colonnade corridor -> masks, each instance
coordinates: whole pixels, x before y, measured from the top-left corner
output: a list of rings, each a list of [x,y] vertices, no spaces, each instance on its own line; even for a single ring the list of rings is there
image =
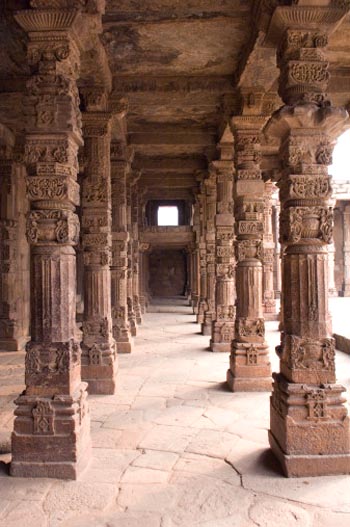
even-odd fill
[[[202,335],[186,299],[178,298],[153,300],[140,326],[133,353],[120,355],[116,394],[112,395],[89,395],[93,452],[92,461],[76,482],[51,479],[12,478],[7,474],[11,453],[6,453],[13,424],[14,399],[24,388],[24,352],[0,352],[0,445],[0,527],[14,527],[24,525],[40,527],[195,527],[272,527],[283,526],[320,527],[331,526],[348,527],[350,523],[349,490],[350,476],[334,476],[315,478],[284,478],[269,448],[267,433],[269,425],[269,392],[230,392],[225,382],[229,354],[209,352],[208,337]],[[266,327],[273,372],[278,366],[274,348],[279,342],[278,322],[267,322]],[[336,358],[338,381],[349,389],[350,357],[339,352]],[[349,299],[332,299],[333,316],[348,311]]]

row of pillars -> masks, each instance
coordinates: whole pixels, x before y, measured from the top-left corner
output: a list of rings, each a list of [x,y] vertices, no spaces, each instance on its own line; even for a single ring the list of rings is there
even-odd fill
[[[204,330],[211,327],[212,347],[230,340],[230,363],[227,379],[232,390],[269,390],[271,381],[263,311],[263,262],[269,234],[264,224],[264,184],[261,171],[261,131],[280,140],[280,237],[282,244],[282,336],[278,351],[281,373],[274,374],[270,410],[270,444],[289,477],[349,472],[349,422],[343,396],[344,388],[335,383],[335,344],[331,337],[328,304],[328,263],[327,246],[332,240],[331,186],[328,171],[334,139],[348,117],[344,109],[331,107],[325,96],[329,75],[324,50],[328,34],[334,26],[340,11],[329,7],[332,15],[325,17],[316,32],[314,22],[306,20],[301,30],[299,5],[280,8],[273,34],[278,46],[278,66],[281,71],[279,90],[283,105],[271,118],[263,113],[263,94],[242,90],[242,113],[230,122],[234,137],[234,161],[224,148],[218,161],[214,163],[198,197],[199,220],[196,225],[199,238],[195,259],[199,268],[198,316]],[[90,458],[90,433],[87,390],[111,394],[115,388],[119,327],[123,327],[121,343],[128,345],[140,315],[136,283],[140,277],[137,225],[138,206],[126,178],[128,159],[118,152],[110,154],[110,119],[105,92],[83,92],[86,110],[81,124],[77,84],[81,52],[91,39],[101,13],[87,14],[80,8],[63,14],[54,8],[42,14],[40,3],[32,2],[33,8],[16,14],[16,20],[28,35],[28,60],[32,75],[27,85],[27,117],[23,160],[27,170],[27,194],[30,205],[27,221],[27,236],[31,246],[31,339],[27,346],[25,370],[26,390],[18,397],[12,442],[12,475],[75,478]],[[82,124],[84,132],[86,164],[82,184],[82,229],[85,291],[82,342],[76,324],[76,251],[80,223],[75,209],[79,205],[78,150],[83,145]],[[111,207],[113,194],[120,205]]]

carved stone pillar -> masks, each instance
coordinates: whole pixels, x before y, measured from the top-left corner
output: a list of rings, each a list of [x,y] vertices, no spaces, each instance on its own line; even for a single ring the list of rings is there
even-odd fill
[[[132,202],[131,206],[133,243],[132,244],[132,261],[133,271],[132,273],[133,303],[137,325],[141,325],[142,321],[140,298],[140,266],[139,233],[139,195],[137,182],[131,188],[131,198]]]
[[[212,323],[215,319],[215,286],[216,282],[215,255],[215,244],[216,240],[215,227],[216,203],[216,177],[215,172],[210,172],[209,176],[204,181],[206,192],[206,215],[205,219],[206,227],[205,233],[206,253],[206,276],[207,280],[206,295],[206,308],[204,312],[204,317],[202,325],[202,335],[211,335],[212,331]]]
[[[200,287],[200,279],[199,250],[200,228],[200,221],[199,202],[196,195],[196,198],[194,207],[193,220],[193,228],[195,240],[191,253],[192,259],[192,273],[191,296],[191,303],[194,314],[198,314],[200,294],[199,295]]]
[[[279,241],[279,223],[280,207],[279,203],[275,203],[273,210],[273,215],[274,237],[275,252],[274,261],[274,296],[279,299],[281,295],[281,247]]]
[[[276,320],[276,303],[274,293],[273,272],[275,252],[275,245],[273,237],[272,222],[272,194],[274,190],[274,185],[270,182],[265,182],[264,205],[264,224],[263,247],[263,307],[265,320]]]
[[[134,271],[133,264],[134,251],[133,250],[134,237],[132,221],[132,186],[134,178],[130,169],[127,176],[126,188],[127,206],[127,228],[129,235],[127,250],[127,260],[128,264],[127,269],[127,297],[128,319],[131,335],[135,337],[137,333],[137,326],[136,315],[134,307],[133,288],[134,288],[133,271]]]
[[[206,199],[204,182],[201,182],[200,187],[200,192],[198,196],[199,208],[199,221],[200,227],[198,235],[199,241],[198,245],[199,251],[200,282],[200,293],[197,318],[197,323],[202,324],[204,321],[204,313],[207,307],[207,282],[206,239],[205,240],[206,232]]]
[[[344,262],[344,275],[343,292],[343,296],[346,297],[350,296],[350,205],[345,205],[343,212],[343,237],[344,242],[343,246]]]
[[[348,119],[347,112],[326,102],[326,91],[329,77],[328,66],[324,51],[328,41],[327,34],[333,30],[346,11],[328,6],[320,13],[318,8],[308,7],[308,17],[300,30],[300,17],[304,16],[305,8],[296,6],[277,8],[270,31],[279,47],[278,56],[281,73],[279,91],[285,105],[275,114],[265,132],[281,139],[280,156],[284,163],[279,183],[281,206],[281,240],[285,247],[282,258],[282,273],[283,331],[277,352],[280,359],[280,373],[274,375],[274,384],[270,407],[270,429],[269,436],[271,448],[280,461],[287,476],[312,476],[350,472],[349,441],[349,421],[342,386],[336,384],[334,340],[331,335],[328,305],[328,264],[327,245],[332,241],[333,227],[333,211],[329,202],[331,187],[328,172],[335,137]],[[313,20],[318,20],[320,26],[316,27]]]
[[[26,224],[25,219],[28,209],[28,202],[26,198],[25,169],[22,165],[13,161],[13,150],[4,145],[0,145],[0,281],[0,349],[4,351],[13,351],[22,350],[29,339],[29,304],[30,300],[29,293],[29,246],[25,237]]]
[[[90,458],[90,422],[87,401],[87,384],[81,382],[81,350],[76,330],[76,257],[74,247],[79,239],[79,221],[74,209],[79,202],[79,186],[76,181],[78,166],[77,157],[78,147],[82,145],[81,120],[76,79],[79,71],[81,39],[88,34],[90,42],[99,25],[100,15],[86,15],[78,8],[62,11],[56,1],[55,6],[43,11],[39,8],[21,11],[14,16],[28,35],[28,57],[32,75],[27,84],[26,111],[28,112],[25,142],[25,161],[28,167],[27,190],[31,208],[27,221],[27,234],[31,247],[31,340],[28,344],[25,365],[25,391],[17,398],[12,446],[11,474],[15,476],[36,477],[75,478]],[[40,7],[44,3],[33,0],[29,4]]]
[[[107,94],[102,89],[90,88],[83,91],[84,100],[86,109],[83,118],[84,152],[86,163],[82,188],[82,241],[84,253],[84,305],[82,355],[82,379],[88,382],[88,391],[92,394],[114,394],[116,385],[117,363],[116,344],[112,334],[111,299],[111,277],[110,273],[111,253],[111,189],[110,146],[111,134],[110,125],[111,115],[105,111]]]
[[[235,305],[234,254],[234,226],[233,203],[233,171],[232,152],[231,159],[216,161],[213,164],[216,170],[217,190],[217,207],[215,220],[216,236],[216,300],[215,304],[216,312],[215,320],[212,325],[212,337],[210,345],[212,351],[217,351],[228,352],[231,350],[231,343],[234,337]]]
[[[148,303],[148,298],[149,294],[148,289],[148,252],[150,245],[146,243],[140,243],[139,247],[140,253],[140,298],[141,312],[145,314],[147,309]]]
[[[267,344],[265,340],[265,327],[263,311],[263,272],[262,261],[263,257],[264,211],[264,187],[260,167],[261,156],[260,135],[261,127],[267,118],[253,115],[236,117],[232,120],[235,138],[235,165],[236,171],[234,195],[235,199],[236,241],[236,275],[237,309],[235,327],[235,333],[230,360],[230,368],[227,373],[227,381],[232,391],[256,391],[269,390],[271,386],[271,375]]]
[[[112,254],[111,277],[111,292],[113,335],[117,345],[117,349],[118,353],[131,353],[133,346],[133,340],[131,334],[128,316],[127,291],[128,251],[128,247],[129,235],[127,221],[127,193],[126,186],[127,174],[130,169],[130,165],[126,160],[122,160],[122,148],[119,143],[112,143],[111,150],[112,197]]]

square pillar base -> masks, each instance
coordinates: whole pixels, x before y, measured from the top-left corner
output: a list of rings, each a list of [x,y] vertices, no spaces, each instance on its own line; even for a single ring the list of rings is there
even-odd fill
[[[254,392],[271,391],[272,382],[271,377],[239,377],[234,375],[229,368],[227,371],[227,375],[226,380],[229,387],[232,392]]]
[[[202,335],[207,336],[211,336],[212,332],[212,326],[211,322],[207,321],[209,322],[204,321],[201,326],[201,331]]]
[[[96,365],[92,364],[88,365],[82,365],[81,370],[81,375],[83,380],[88,383],[88,393],[91,395],[113,395],[116,389],[117,363],[114,359],[111,365]]]
[[[270,400],[270,430],[269,435],[271,448],[281,463],[285,474],[289,477],[321,476],[325,475],[346,474],[350,472],[350,439],[349,420],[344,398],[342,394],[345,390],[341,385],[333,384],[322,384],[294,383],[290,382],[281,374],[273,374],[274,381],[272,394]]]
[[[30,338],[29,336],[27,337],[14,337],[12,338],[0,337],[0,350],[3,351],[24,351],[26,344],[29,342]]]
[[[210,342],[210,347],[211,351],[216,352],[230,352],[231,350],[231,342],[213,342],[212,338]]]
[[[268,434],[270,446],[274,454],[280,463],[284,474],[287,477],[311,477],[348,474],[350,473],[350,455],[345,454],[325,455],[288,455],[282,450],[278,442],[270,430]]]
[[[27,396],[24,392],[16,401],[17,407],[12,438],[12,460],[10,470],[10,475],[18,477],[40,477],[64,479],[77,479],[79,475],[87,466],[91,457],[90,420],[86,399],[87,395],[85,382],[81,384],[74,396],[56,396],[49,398],[34,396]]]
[[[133,348],[133,340],[131,339],[127,341],[116,341],[117,349],[118,354],[128,354],[132,352]]]

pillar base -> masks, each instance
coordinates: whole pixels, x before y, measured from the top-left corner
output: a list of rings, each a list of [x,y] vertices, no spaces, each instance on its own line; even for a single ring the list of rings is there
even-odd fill
[[[59,395],[49,398],[37,396],[27,396],[24,392],[16,401],[17,407],[12,438],[12,460],[10,468],[10,475],[18,477],[40,477],[66,479],[76,479],[88,464],[91,457],[90,420],[86,399],[86,383],[82,383],[73,396]]]
[[[30,338],[28,335],[28,337],[8,338],[4,337],[0,337],[0,350],[3,351],[24,351],[26,344],[29,342]]]
[[[343,290],[343,297],[350,297],[350,288],[349,286],[345,286]]]
[[[211,351],[216,352],[230,352],[231,350],[231,342],[213,342],[213,340],[211,340],[210,343],[210,347]]]
[[[230,358],[230,368],[227,373],[227,383],[232,391],[271,391],[272,380],[267,345],[263,342],[241,342],[234,340],[232,344],[232,352]]]
[[[278,442],[270,430],[268,433],[270,447],[280,463],[284,474],[287,477],[311,477],[348,474],[350,473],[350,455],[345,454],[325,455],[288,455],[282,450]]]
[[[211,336],[212,332],[212,325],[211,321],[207,320],[202,323],[201,331],[202,335],[207,336]]]
[[[133,348],[133,341],[131,340],[127,340],[129,341],[125,341],[119,342],[121,341],[116,341],[117,349],[118,354],[128,354],[132,352]]]
[[[343,394],[345,390],[342,386],[335,384],[318,384],[296,383],[289,382],[282,374],[273,374],[274,381],[272,395],[270,399],[270,441],[271,447],[280,461],[286,475],[290,477],[304,476],[317,476],[349,473],[350,465],[350,441],[349,420]]]
[[[114,395],[116,388],[117,364],[114,360],[112,365],[92,365],[82,366],[81,371],[82,379],[88,383],[88,393],[91,395]]]
[[[229,387],[232,392],[259,392],[266,391],[270,392],[271,390],[272,381],[270,377],[236,377],[229,368],[227,371],[227,375],[226,380]]]

